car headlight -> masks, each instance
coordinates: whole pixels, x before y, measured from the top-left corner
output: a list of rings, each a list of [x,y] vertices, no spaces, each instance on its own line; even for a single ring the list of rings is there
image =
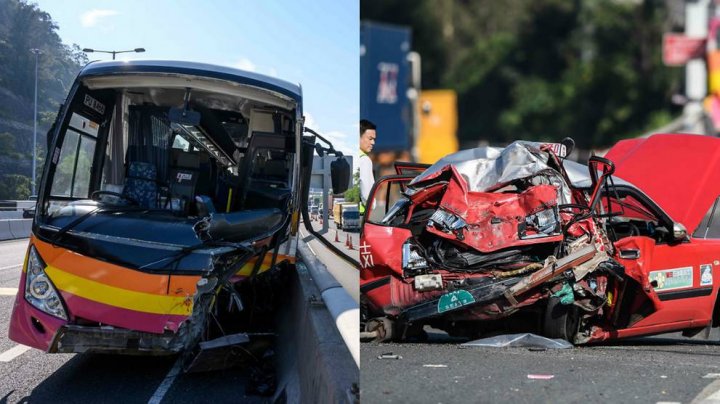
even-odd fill
[[[526,217],[524,222],[521,222],[519,229],[521,239],[526,239],[540,237],[545,237],[557,234],[559,231],[559,215],[556,207],[542,210]],[[536,234],[527,234],[527,230],[533,230]]]
[[[462,230],[467,224],[464,219],[450,212],[438,208],[429,219],[427,225],[429,227],[439,227],[444,233],[451,233],[455,235],[457,239],[464,240],[464,235]]]
[[[67,321],[67,315],[60,297],[45,271],[46,266],[41,259],[34,246],[30,246],[26,273],[25,294],[25,298],[31,305],[44,312]]]
[[[402,266],[404,274],[407,277],[423,273],[423,270],[427,269],[429,266],[425,258],[419,253],[419,248],[408,240],[403,244],[402,253]]]

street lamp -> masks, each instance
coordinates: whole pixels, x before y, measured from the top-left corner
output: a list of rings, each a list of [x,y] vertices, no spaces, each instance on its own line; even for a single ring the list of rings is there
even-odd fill
[[[112,59],[115,60],[115,58],[116,54],[121,53],[127,53],[131,52],[140,53],[145,52],[145,48],[136,48],[132,50],[114,51],[115,50],[112,51],[98,50],[90,48],[84,48],[82,51],[86,53],[91,53],[95,52],[100,53],[108,53],[112,54]]]
[[[36,144],[37,140],[37,105],[38,83],[38,58],[42,51],[36,48],[29,49],[35,56],[35,78],[34,101],[34,119],[33,142],[32,178],[32,195],[36,195],[36,172],[37,150]]]

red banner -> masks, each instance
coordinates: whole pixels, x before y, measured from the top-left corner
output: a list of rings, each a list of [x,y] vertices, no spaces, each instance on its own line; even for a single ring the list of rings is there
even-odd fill
[[[705,53],[706,42],[705,38],[690,37],[677,33],[666,33],[663,37],[663,61],[666,66],[684,66],[689,60],[703,57]]]

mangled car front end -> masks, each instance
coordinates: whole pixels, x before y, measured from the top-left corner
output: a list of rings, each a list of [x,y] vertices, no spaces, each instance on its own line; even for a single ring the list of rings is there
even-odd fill
[[[684,234],[672,234],[673,221],[632,185],[613,180],[614,163],[600,157],[591,157],[589,167],[563,160],[570,144],[543,144],[518,141],[505,148],[485,148],[462,151],[439,161],[417,176],[389,176],[378,182],[363,231],[361,250],[361,282],[366,336],[378,339],[402,339],[423,336],[422,326],[430,325],[454,335],[473,336],[512,330],[536,332],[582,344],[618,336],[617,330],[637,324],[661,305],[642,261],[632,254],[643,249],[630,244],[654,241],[657,245],[682,242]],[[634,233],[623,234],[630,227]]]

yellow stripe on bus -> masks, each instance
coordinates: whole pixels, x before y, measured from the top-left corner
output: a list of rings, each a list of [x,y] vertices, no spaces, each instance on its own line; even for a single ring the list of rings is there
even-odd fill
[[[228,197],[226,209],[226,213],[230,212],[232,197],[232,188],[230,188],[228,192]]]
[[[255,258],[248,261],[236,274],[240,276],[250,276],[255,265],[257,258]],[[266,271],[271,268],[272,260],[272,252],[268,252],[265,257],[258,271],[258,274]],[[295,257],[286,255],[278,254],[276,261],[277,264],[283,261],[288,261],[292,264],[295,263]]]
[[[155,294],[143,293],[114,287],[70,274],[52,266],[48,266],[45,270],[55,286],[62,291],[103,304],[146,313],[180,315],[189,315],[192,310],[192,295],[184,297],[163,296]]]

